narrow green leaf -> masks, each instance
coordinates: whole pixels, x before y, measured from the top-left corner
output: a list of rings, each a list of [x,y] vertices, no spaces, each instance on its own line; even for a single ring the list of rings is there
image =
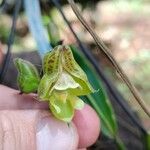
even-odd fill
[[[99,77],[92,65],[86,57],[73,46],[71,46],[72,49],[74,53],[76,60],[79,64],[86,73],[90,82],[95,89],[99,89],[99,91],[94,93],[94,94],[89,95],[86,97],[86,101],[93,106],[93,107],[97,112],[99,116],[101,119],[102,128],[102,132],[104,132],[104,134],[112,138],[115,138],[118,128],[117,130],[117,125],[114,112],[111,104],[107,97],[101,82]]]
[[[150,150],[150,134],[149,130],[146,134],[145,132],[144,139],[145,150]]]
[[[126,148],[124,144],[118,136],[117,136],[115,140],[116,140],[117,149],[120,150],[126,150]]]
[[[37,91],[40,80],[40,78],[39,74],[37,70],[33,64],[25,60],[19,58],[15,58],[17,59],[14,59],[14,63],[17,69],[19,74],[17,78],[19,88],[21,92],[25,93],[29,93]]]

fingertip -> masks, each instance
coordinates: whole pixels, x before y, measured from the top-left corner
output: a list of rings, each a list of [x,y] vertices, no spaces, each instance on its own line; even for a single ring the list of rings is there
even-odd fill
[[[99,118],[96,113],[90,106],[86,105],[85,106],[82,110],[77,110],[76,112],[73,120],[77,128],[79,137],[79,148],[83,148],[88,147],[93,144],[94,144],[98,137],[100,132],[100,122]]]
[[[77,149],[78,143],[78,134],[75,126],[72,122],[68,127],[67,123],[64,122],[57,119],[51,115],[50,115],[48,111],[42,111],[40,110],[38,117],[37,129],[36,136],[37,150],[46,150],[50,149],[55,150],[65,150],[69,148],[70,150],[74,150]]]

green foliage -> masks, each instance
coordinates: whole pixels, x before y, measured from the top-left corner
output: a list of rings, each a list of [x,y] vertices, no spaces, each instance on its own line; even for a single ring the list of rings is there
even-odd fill
[[[145,148],[145,150],[150,150],[150,132],[147,132],[144,136]]]
[[[94,88],[98,90],[98,91],[91,95],[88,95],[86,98],[87,102],[91,104],[97,112],[102,120],[103,128],[105,128],[104,132],[107,134],[108,132],[110,137],[114,137],[117,131],[117,126],[114,114],[113,109],[107,97],[103,87],[102,88],[102,83],[100,81],[99,77],[96,72],[92,65],[91,64],[84,55],[80,52],[73,46],[72,45],[72,49],[74,53],[76,60],[86,73],[88,77],[90,82]],[[107,131],[108,130],[110,131]]]
[[[113,139],[115,139],[117,144],[120,149],[125,149],[124,144],[120,141],[122,140],[117,137],[118,131],[118,129],[116,120],[112,105],[111,105],[110,101],[109,101],[104,88],[99,77],[97,73],[90,62],[76,47],[72,45],[71,47],[74,54],[76,60],[85,72],[86,73],[91,84],[94,88],[95,89],[99,90],[98,91],[90,95],[88,95],[85,97],[83,97],[86,102],[88,103],[95,109],[101,120],[102,128],[102,132],[107,136]]]
[[[44,15],[43,18],[44,25],[46,26],[48,33],[50,42],[52,43],[50,44],[56,45],[56,41],[57,43],[60,36],[59,31],[56,24],[54,23],[53,19],[49,16]]]
[[[9,30],[8,28],[3,25],[0,25],[0,40],[1,42],[6,43],[7,41]]]

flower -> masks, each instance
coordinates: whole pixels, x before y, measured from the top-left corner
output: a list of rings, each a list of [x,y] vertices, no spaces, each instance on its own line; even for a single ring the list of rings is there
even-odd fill
[[[89,82],[86,75],[79,65],[77,63],[74,58],[71,50],[69,46],[60,45],[56,47],[52,50],[53,51],[47,53],[44,58],[42,68],[43,66],[43,72],[44,74],[40,82],[38,89],[38,95],[40,100],[45,101],[49,101],[49,105],[52,113],[55,117],[61,120],[66,122],[70,122],[72,119],[74,115],[74,110],[77,109],[82,109],[84,105],[84,102],[77,96],[85,95],[89,94],[94,91]]]
[[[33,64],[28,61],[24,60],[20,58],[15,58],[14,61],[14,63],[18,71],[17,81],[18,83],[19,88],[21,93],[26,93],[26,94],[37,91],[37,89],[39,85],[40,80],[40,76],[36,68]]]

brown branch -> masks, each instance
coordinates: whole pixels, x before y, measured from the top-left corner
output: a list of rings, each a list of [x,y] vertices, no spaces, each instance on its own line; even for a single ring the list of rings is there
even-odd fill
[[[2,47],[1,40],[0,43],[0,66],[3,60],[3,56]]]
[[[68,0],[69,4],[71,5],[72,9],[76,15],[79,20],[82,24],[87,30],[93,38],[95,41],[100,50],[104,53],[111,63],[116,71],[118,72],[122,79],[126,84],[135,98],[146,114],[150,117],[150,111],[146,105],[144,101],[138,91],[135,87],[131,82],[123,70],[117,62],[110,52],[109,48],[104,44],[104,43],[98,36],[94,31],[87,23],[80,13],[76,5],[73,0]]]

